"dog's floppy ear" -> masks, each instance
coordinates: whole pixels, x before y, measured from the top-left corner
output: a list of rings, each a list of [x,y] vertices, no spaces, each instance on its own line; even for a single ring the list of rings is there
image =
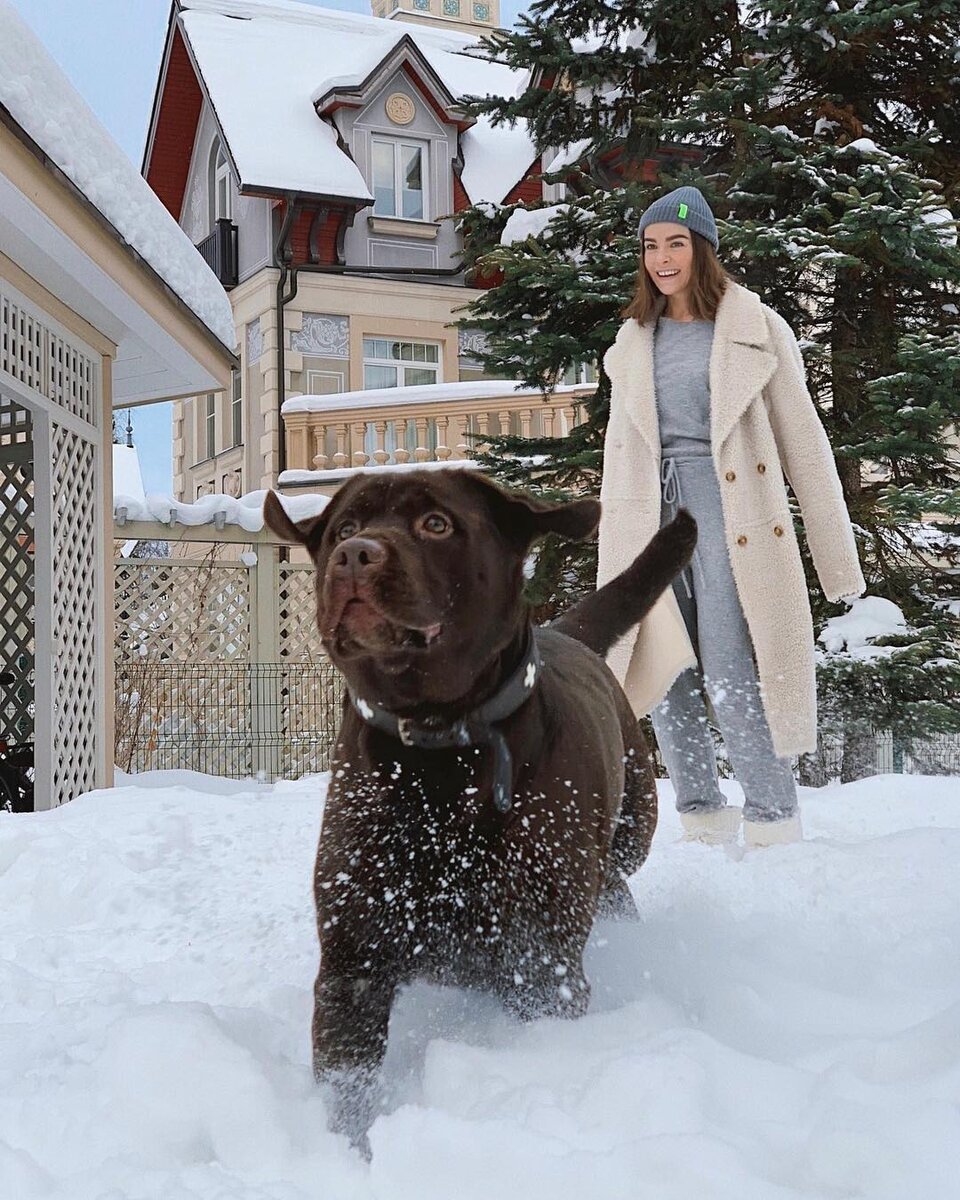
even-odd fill
[[[319,543],[328,517],[329,505],[319,515],[296,521],[291,518],[282,504],[279,497],[273,490],[269,490],[264,500],[263,511],[265,523],[274,533],[288,541],[301,544],[311,548]]]
[[[601,508],[598,500],[584,499],[554,504],[540,501],[519,493],[508,492],[476,472],[470,472],[470,479],[482,488],[498,526],[503,532],[516,537],[527,544],[550,532],[570,540],[584,540],[595,532],[599,523]]]

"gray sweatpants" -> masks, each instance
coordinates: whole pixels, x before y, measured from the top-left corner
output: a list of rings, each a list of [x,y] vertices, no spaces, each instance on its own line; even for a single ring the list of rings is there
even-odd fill
[[[680,505],[690,511],[698,523],[698,545],[691,567],[673,583],[675,594],[698,660],[698,667],[682,671],[651,716],[663,760],[675,789],[679,811],[718,808],[725,802],[717,781],[717,761],[704,692],[709,699],[744,798],[744,818],[751,820],[773,820],[793,815],[797,807],[796,788],[788,759],[777,758],[760,696],[750,636],[737,593],[728,556],[719,481],[710,455],[665,457],[662,468],[663,496],[661,524],[667,524]]]

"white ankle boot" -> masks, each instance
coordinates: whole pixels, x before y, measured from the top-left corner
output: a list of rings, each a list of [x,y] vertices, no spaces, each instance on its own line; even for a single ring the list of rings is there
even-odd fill
[[[710,845],[722,845],[736,842],[740,826],[742,811],[740,807],[730,806],[686,811],[680,813],[681,821],[684,831],[684,840],[698,842]]]
[[[754,821],[747,819],[743,820],[744,842],[747,848],[761,848],[803,841],[803,834],[799,812],[792,816],[775,820],[761,821]]]

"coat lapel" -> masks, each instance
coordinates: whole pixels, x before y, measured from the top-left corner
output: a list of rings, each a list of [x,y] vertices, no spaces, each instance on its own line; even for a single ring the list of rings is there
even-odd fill
[[[615,376],[625,403],[627,414],[655,460],[659,462],[660,452],[659,425],[656,404],[654,377],[653,348],[654,324],[640,326],[634,319],[629,319],[622,325],[615,344],[617,352],[616,357],[610,356],[605,361],[608,373]]]
[[[709,371],[711,395],[711,439],[714,456],[718,454],[725,441],[751,403],[760,395],[776,369],[778,360],[772,350],[766,320],[759,297],[740,285],[730,284],[718,306]],[[659,460],[661,453],[654,378],[653,345],[655,322],[642,326],[632,319],[624,322],[604,363],[609,375],[615,377],[631,421],[655,460]]]
[[[731,285],[726,290],[717,311],[709,373],[711,396],[711,439],[714,456],[718,454],[727,438],[746,409],[760,395],[776,369],[778,361],[770,345],[768,328],[759,297],[739,285]]]

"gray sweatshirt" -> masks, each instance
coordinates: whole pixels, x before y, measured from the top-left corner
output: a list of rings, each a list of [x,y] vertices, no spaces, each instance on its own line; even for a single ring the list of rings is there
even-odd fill
[[[683,322],[660,317],[654,335],[654,379],[662,455],[666,457],[681,456],[707,456],[711,454],[709,367],[715,324],[710,321]]]

